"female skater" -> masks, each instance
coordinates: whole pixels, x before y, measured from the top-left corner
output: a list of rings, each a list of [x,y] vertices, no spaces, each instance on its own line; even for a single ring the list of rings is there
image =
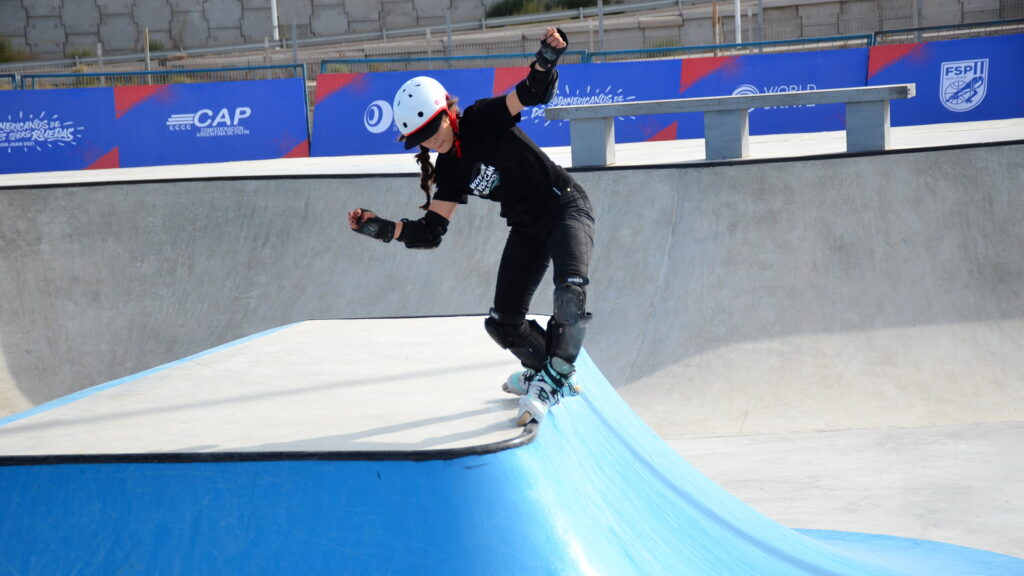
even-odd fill
[[[395,121],[407,149],[420,146],[416,157],[422,171],[421,186],[426,195],[425,214],[417,220],[388,221],[363,208],[347,213],[351,229],[384,242],[401,241],[409,248],[435,248],[440,244],[458,204],[466,204],[469,194],[501,203],[501,213],[510,229],[499,267],[493,306],[484,327],[494,340],[517,357],[526,370],[512,374],[502,388],[521,397],[518,420],[520,426],[543,419],[549,407],[567,395],[578,395],[574,366],[591,316],[585,308],[594,219],[587,193],[516,126],[525,107],[548,103],[556,92],[558,74],[554,67],[567,46],[564,31],[548,27],[528,74],[507,96],[481,99],[461,113],[442,85],[431,77],[413,77],[398,90],[393,105]],[[550,262],[554,263],[554,310],[545,330],[526,317],[532,298]],[[429,151],[438,152],[436,166],[431,163]]]

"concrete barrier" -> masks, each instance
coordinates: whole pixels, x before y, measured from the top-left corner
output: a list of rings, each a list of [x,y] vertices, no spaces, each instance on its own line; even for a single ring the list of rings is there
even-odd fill
[[[1024,291],[1024,169],[1019,161],[1024,142],[997,145],[834,158],[578,171],[574,175],[591,194],[597,221],[588,305],[595,315],[585,346],[628,400],[667,438],[1018,421],[1024,404]],[[459,208],[440,249],[420,252],[372,241],[346,229],[345,211],[361,205],[393,219],[415,215],[422,198],[415,173],[383,176],[237,178],[0,189],[0,398],[11,397],[0,409],[7,413],[137,372],[282,324],[309,319],[487,314],[506,230],[495,205],[477,200]],[[548,279],[534,297],[536,313],[551,312],[551,285]]]
[[[545,110],[545,117],[550,120],[569,120],[573,167],[606,166],[615,162],[615,142],[614,119],[620,116],[697,112],[704,112],[705,148],[707,160],[721,160],[743,158],[749,156],[749,110],[755,108],[842,103],[846,105],[847,152],[884,150],[889,148],[889,100],[912,98],[915,94],[915,84],[892,85],[732,96],[663,100],[579,106],[552,107]]]

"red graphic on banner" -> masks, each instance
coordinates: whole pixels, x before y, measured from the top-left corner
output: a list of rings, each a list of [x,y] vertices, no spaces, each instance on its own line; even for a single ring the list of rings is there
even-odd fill
[[[336,74],[322,74],[318,76],[315,97],[315,103],[319,104],[338,91],[353,83],[357,82],[366,75],[363,73],[338,73]]]
[[[89,170],[96,169],[120,168],[119,151],[119,147],[115,147],[85,168]]]
[[[492,96],[499,96],[507,93],[517,84],[526,77],[529,71],[529,66],[523,66],[519,67],[508,67],[496,68],[494,71],[494,78]]]
[[[302,158],[309,157],[309,144],[308,140],[304,140],[296,146],[281,158]]]
[[[656,133],[647,139],[648,142],[677,140],[678,122],[676,121]]]
[[[141,103],[167,91],[170,85],[141,85],[139,86],[118,86],[114,88],[116,118],[120,118],[129,111]]]
[[[913,43],[911,44],[904,44],[881,46],[875,46],[870,48],[869,58],[868,77],[869,80],[881,71],[893,64],[911,55],[920,56],[920,53],[924,46],[924,43]]]
[[[721,57],[695,58],[681,60],[680,94],[684,93],[696,83],[702,79],[724,68],[728,68],[739,56],[723,56]]]

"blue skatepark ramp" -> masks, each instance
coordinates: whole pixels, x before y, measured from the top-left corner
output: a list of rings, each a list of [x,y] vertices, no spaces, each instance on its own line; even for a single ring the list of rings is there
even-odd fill
[[[6,505],[0,521],[0,574],[302,574],[845,575],[1007,576],[1024,574],[1024,560],[946,544],[873,535],[791,530],[763,516],[708,480],[664,443],[621,399],[586,352],[577,365],[583,396],[563,400],[541,424],[515,428],[515,399],[500,392],[500,383],[515,364],[485,337],[480,316],[381,320],[322,320],[287,325],[61,399],[0,421],[0,488]]]

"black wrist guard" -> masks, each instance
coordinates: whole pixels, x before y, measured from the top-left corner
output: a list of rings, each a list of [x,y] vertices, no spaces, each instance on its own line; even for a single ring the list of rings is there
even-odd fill
[[[359,233],[381,241],[387,243],[393,239],[396,225],[393,221],[388,220],[377,217],[371,217],[359,223],[355,231]]]
[[[403,228],[398,240],[405,243],[406,247],[414,249],[430,249],[439,246],[450,222],[447,219],[437,213],[428,210],[422,218],[414,221],[403,219]]]
[[[550,70],[554,68],[561,55],[567,50],[568,44],[567,36],[563,30],[556,28],[556,30],[563,40],[567,44],[561,48],[555,48],[550,45],[543,39],[540,41],[541,46],[535,56],[538,65],[545,70]]]
[[[532,106],[549,103],[557,91],[558,72],[554,69],[539,71],[531,65],[530,71],[526,78],[516,85],[516,94],[520,102],[525,106]]]

